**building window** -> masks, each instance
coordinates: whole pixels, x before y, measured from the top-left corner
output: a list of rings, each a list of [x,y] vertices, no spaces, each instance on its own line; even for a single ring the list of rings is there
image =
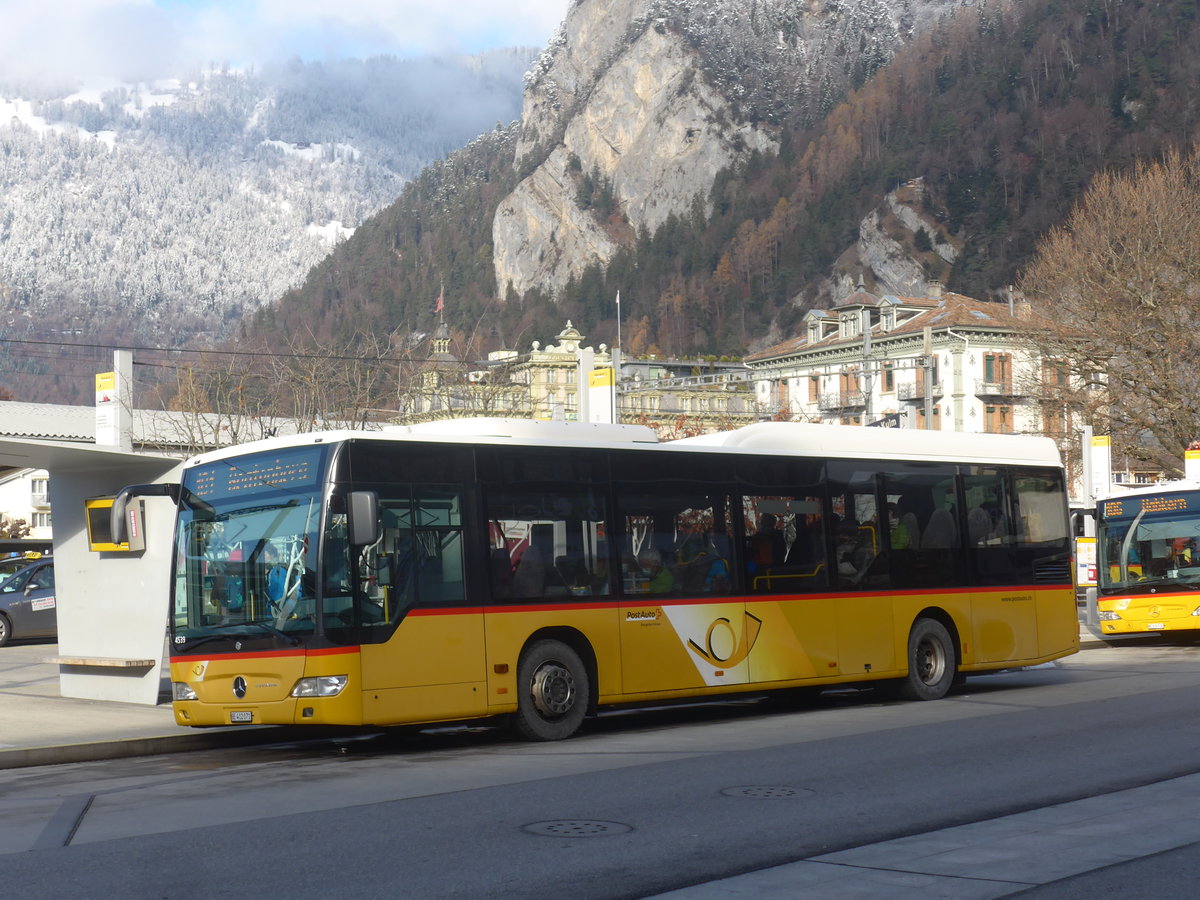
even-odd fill
[[[36,512],[31,515],[33,529],[34,528],[47,528],[51,527],[51,513],[40,513]]]
[[[925,411],[923,408],[918,409],[918,428],[924,429],[931,428],[934,430],[941,430],[940,406],[932,406],[932,426],[926,424]]]
[[[809,386],[808,393],[808,402],[813,403],[818,402],[819,398],[820,384],[820,376],[816,375],[810,375],[808,381]]]
[[[1008,387],[1011,386],[1012,377],[1011,354],[985,354],[984,359],[984,381],[991,384],[996,384]]]
[[[881,390],[885,393],[892,393],[895,391],[894,370],[894,364],[890,361],[885,361],[882,368],[882,385]]]
[[[1008,406],[986,406],[985,411],[985,431],[989,433],[1012,433],[1013,429],[1012,416],[1012,408]]]
[[[1066,362],[1061,360],[1046,360],[1043,365],[1043,383],[1049,387],[1056,388],[1065,388],[1068,383],[1068,367]]]
[[[1157,478],[1154,474],[1146,473],[1137,473],[1134,479],[1136,484],[1153,484],[1157,482]]]
[[[926,383],[935,389],[939,383],[939,358],[936,354],[929,357],[929,366],[919,366],[916,373],[916,384],[918,394],[922,396],[926,393]]]

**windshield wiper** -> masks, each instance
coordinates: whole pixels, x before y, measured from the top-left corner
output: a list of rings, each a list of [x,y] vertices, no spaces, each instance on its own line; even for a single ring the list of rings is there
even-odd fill
[[[301,643],[300,638],[289,634],[270,625],[265,622],[248,621],[246,622],[226,623],[210,627],[220,630],[251,627],[259,629],[264,632],[286,641],[291,646],[295,646]],[[235,633],[224,633],[220,634],[208,634],[186,642],[181,649],[188,650],[212,641],[223,640],[229,640],[246,635]]]
[[[264,621],[252,621],[254,620],[236,623],[228,623],[214,627],[221,629],[226,629],[238,627],[251,627],[260,629],[265,632],[288,642],[291,646],[295,646],[301,643],[300,639],[281,630],[271,625]]]

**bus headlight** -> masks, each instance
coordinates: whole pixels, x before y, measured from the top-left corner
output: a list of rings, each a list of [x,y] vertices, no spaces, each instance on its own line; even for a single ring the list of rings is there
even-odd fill
[[[1098,612],[1098,619],[1104,621],[1120,620],[1120,616],[1115,612],[1102,610]]]
[[[172,682],[172,696],[173,700],[178,701],[194,700],[198,699],[196,692],[191,687],[187,682]]]
[[[348,675],[338,675],[336,676],[321,676],[302,678],[296,683],[291,692],[291,697],[330,697],[338,695],[345,687],[348,681]]]

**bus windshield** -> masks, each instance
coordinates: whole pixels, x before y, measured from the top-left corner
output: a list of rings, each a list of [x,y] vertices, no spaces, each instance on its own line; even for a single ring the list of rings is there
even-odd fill
[[[299,645],[315,631],[315,574],[322,510],[322,495],[327,449],[323,446],[286,449],[203,464],[188,470],[184,477],[184,507],[180,512],[177,529],[175,585],[172,611],[174,649],[182,652],[204,644],[227,642],[245,649]]]
[[[1160,499],[1123,498],[1119,501],[1107,501],[1101,504],[1101,518],[1098,526],[1099,594],[1106,594],[1158,590],[1165,585],[1184,590],[1200,590],[1200,508],[1191,511],[1181,497],[1178,504],[1165,502]]]

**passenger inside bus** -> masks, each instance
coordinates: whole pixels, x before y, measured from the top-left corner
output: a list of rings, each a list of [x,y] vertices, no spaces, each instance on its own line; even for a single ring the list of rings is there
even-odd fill
[[[530,545],[525,548],[516,566],[511,584],[513,597],[520,598],[540,597],[543,593],[545,586],[545,566],[540,552],[534,545]]]
[[[852,519],[846,519],[838,527],[835,557],[840,578],[851,584],[859,584],[866,572],[873,556],[872,549],[864,538],[862,531]]]
[[[672,590],[675,584],[675,578],[671,571],[664,566],[661,553],[653,548],[644,550],[638,555],[637,562],[647,579],[643,591],[650,593],[666,593]]]

